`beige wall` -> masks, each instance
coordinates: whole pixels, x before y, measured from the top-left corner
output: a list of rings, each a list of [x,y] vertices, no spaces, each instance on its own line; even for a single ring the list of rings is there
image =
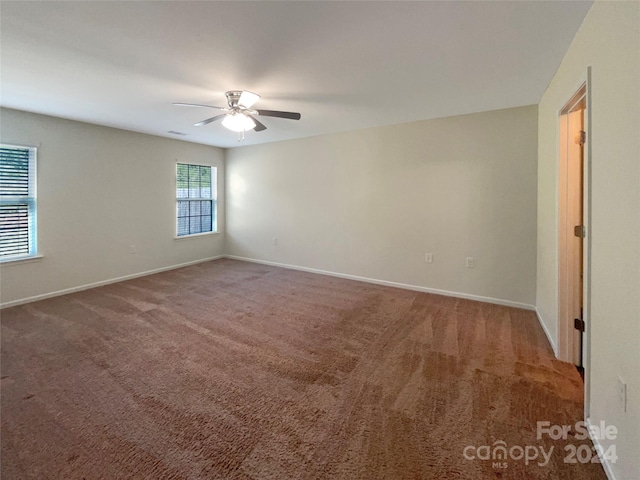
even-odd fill
[[[590,415],[592,423],[603,421],[616,426],[620,432],[617,439],[600,441],[605,446],[616,445],[618,460],[610,465],[610,472],[618,479],[639,478],[640,462],[640,312],[640,2],[596,2],[590,11],[539,105],[538,215],[538,247],[537,306],[543,321],[553,336],[557,335],[557,203],[558,113],[562,106],[577,89],[589,65],[592,69],[591,88],[591,219],[591,340]],[[619,375],[627,384],[628,411],[623,411],[617,396],[616,382]]]
[[[1,141],[5,143],[38,146],[38,246],[43,258],[29,263],[1,264],[1,302],[6,303],[125,276],[207,258],[223,254],[224,234],[175,240],[175,161],[209,164],[218,167],[219,198],[224,199],[224,153],[222,149],[6,109],[1,109]],[[224,205],[221,201],[219,222],[224,223]],[[129,254],[129,245],[137,245],[137,254]]]
[[[237,148],[227,151],[227,253],[231,255],[482,297],[525,305],[535,304],[536,232],[536,196],[537,106],[523,107],[262,145]],[[476,268],[465,268],[465,257],[475,257]],[[424,253],[433,253],[433,264],[425,264]]]

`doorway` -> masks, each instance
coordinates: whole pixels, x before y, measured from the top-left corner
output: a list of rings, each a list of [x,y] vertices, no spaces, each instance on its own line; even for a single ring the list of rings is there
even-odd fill
[[[587,139],[585,120],[587,116],[587,87],[584,83],[560,111],[559,189],[559,324],[558,333],[559,338],[558,351],[560,359],[574,363],[583,377],[586,363],[585,312],[585,243],[586,239],[585,198],[585,174]]]

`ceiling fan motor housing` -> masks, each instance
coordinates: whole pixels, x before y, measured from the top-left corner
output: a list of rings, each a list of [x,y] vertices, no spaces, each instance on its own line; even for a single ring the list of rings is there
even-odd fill
[[[239,99],[242,93],[242,91],[227,91],[225,94],[227,98],[228,104],[230,108],[237,108]]]

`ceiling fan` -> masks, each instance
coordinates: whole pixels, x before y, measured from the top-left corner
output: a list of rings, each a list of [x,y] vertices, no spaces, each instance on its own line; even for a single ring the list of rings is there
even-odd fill
[[[227,98],[228,107],[221,107],[209,105],[185,103],[173,103],[173,105],[180,106],[210,108],[217,109],[226,112],[198,122],[193,126],[201,126],[206,125],[222,118],[222,125],[235,132],[243,133],[248,130],[254,130],[257,132],[265,130],[268,128],[255,117],[259,116],[274,117],[296,120],[301,118],[301,113],[268,110],[252,109],[252,107],[261,97],[253,92],[245,91],[227,91],[225,94]]]

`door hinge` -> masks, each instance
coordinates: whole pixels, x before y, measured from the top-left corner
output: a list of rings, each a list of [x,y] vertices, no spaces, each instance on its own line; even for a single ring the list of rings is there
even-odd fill
[[[581,225],[576,225],[578,226],[574,226],[574,236],[575,236],[579,238],[585,238],[586,236],[586,231],[585,226]]]
[[[585,322],[581,319],[577,318],[575,319],[574,320],[574,328],[579,331],[582,332],[586,331],[585,330]]]

